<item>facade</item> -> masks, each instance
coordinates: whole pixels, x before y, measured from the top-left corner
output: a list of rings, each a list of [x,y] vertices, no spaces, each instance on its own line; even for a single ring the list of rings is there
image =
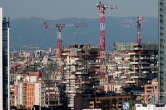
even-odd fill
[[[154,43],[140,43],[142,44],[134,43],[115,43],[115,48],[116,50],[114,60],[115,62],[111,65],[113,65],[112,68],[114,68],[114,71],[112,71],[112,77],[113,81],[119,81],[116,83],[120,83],[126,90],[129,87],[133,87],[134,92],[136,89],[134,88],[138,88],[139,90],[144,90],[143,89],[143,85],[147,83],[152,81],[152,79],[157,78],[158,74],[158,65],[158,44]],[[138,92],[141,93],[141,91]],[[143,91],[142,91],[142,95],[143,93]]]
[[[25,98],[25,104],[26,108],[31,108],[35,105],[41,105],[41,83],[34,83],[28,82],[30,83],[26,83]]]
[[[9,90],[8,82],[9,76],[8,78],[9,74],[9,69],[8,71],[9,63],[9,19],[7,18],[3,18],[2,15],[2,8],[0,8],[0,49],[1,53],[0,58],[0,78],[1,76],[0,82],[1,80],[0,84],[3,84],[1,85],[0,86],[0,93],[3,93],[0,96],[0,109],[2,109],[7,110],[9,106],[9,95],[8,95],[9,93],[8,88]]]
[[[166,103],[166,94],[165,96],[166,90],[166,68],[165,70],[166,66],[166,32],[165,34],[166,30],[166,13],[165,15],[166,9],[166,0],[159,0],[159,17],[158,15],[159,19],[159,49],[160,47],[159,52],[160,59],[159,57],[160,64],[159,81],[160,99],[160,103]]]
[[[4,110],[7,110],[9,107],[9,85],[8,87],[9,83],[9,18],[3,18],[3,41],[2,39],[3,43],[3,91],[6,91],[4,92],[3,93],[3,98],[4,104],[3,102]]]
[[[37,80],[36,75],[39,76],[38,72],[30,72],[30,75],[32,76],[28,76],[22,77],[18,76],[14,85],[13,91],[11,88],[11,93],[12,91],[14,92],[12,96],[15,98],[10,99],[11,101],[11,105],[16,107],[18,109],[30,109],[34,107],[34,106],[43,107],[53,107],[62,106],[62,102],[63,96],[62,98],[63,92],[61,89],[62,88],[60,84],[56,84],[58,83],[54,80]]]
[[[18,85],[17,93],[18,91],[17,96],[17,101],[14,102],[18,104],[16,105],[24,106],[25,104],[25,98],[24,100],[25,94],[24,96],[25,92],[25,83],[19,82]]]
[[[2,58],[3,60],[2,53],[2,17],[3,19],[2,14],[2,8],[0,8],[0,109],[3,110],[3,82],[2,84],[3,80],[2,81],[3,77],[3,73],[2,75],[3,72],[2,71]]]
[[[158,83],[157,79],[152,80],[152,83],[150,84],[145,84],[144,87],[144,102],[147,104],[152,104],[150,103],[157,104],[158,104],[159,100],[159,92]]]
[[[94,109],[109,110],[123,110],[123,106],[124,104],[122,103],[130,103],[131,100],[133,100],[130,95],[126,96],[126,95],[121,96],[119,95],[104,95],[92,93],[88,94],[84,93],[83,94],[79,94],[75,95],[78,97],[75,97],[75,101],[74,110],[87,110],[85,109],[90,110],[88,109],[92,110]]]
[[[99,97],[95,97],[94,106],[96,108],[101,108],[103,110],[123,110],[123,104],[124,102],[129,103],[131,99],[131,97],[129,94],[128,96],[124,95],[125,96],[107,96]]]
[[[67,95],[67,99],[68,107],[72,109],[74,109],[74,98],[76,94],[77,93],[81,93],[88,89],[97,89],[97,86],[99,86],[99,77],[97,71],[98,68],[99,70],[99,59],[96,57],[98,57],[99,49],[97,48],[90,48],[90,46],[88,45],[70,45],[69,47],[64,49],[62,53],[63,61],[64,59],[63,71],[65,87],[65,92]]]
[[[45,99],[44,102],[45,100],[44,104],[43,102],[44,106],[49,107],[57,107],[58,105],[62,105],[61,100],[60,93],[61,93],[63,92],[59,90],[61,89],[57,86],[56,82],[52,81],[47,81],[46,83],[45,81],[45,85],[44,98]]]
[[[15,106],[20,109],[25,108],[30,109],[28,108],[32,108],[35,105],[41,105],[41,97],[42,99],[41,94],[42,89],[41,87],[41,83],[36,83],[30,82],[24,83],[26,82],[20,82],[16,85],[15,86]]]
[[[26,88],[25,92],[26,90],[25,94],[26,98],[25,97],[25,102],[26,108],[32,108],[35,103],[35,84],[33,83],[27,83],[26,86]]]

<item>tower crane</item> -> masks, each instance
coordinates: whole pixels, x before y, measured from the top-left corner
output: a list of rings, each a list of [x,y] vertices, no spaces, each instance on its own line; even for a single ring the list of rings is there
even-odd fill
[[[60,58],[61,58],[61,54],[62,44],[62,38],[61,33],[63,28],[68,27],[77,27],[75,28],[81,27],[85,27],[88,25],[86,24],[52,24],[53,27],[57,28],[57,50],[59,50],[59,52],[57,53],[59,53],[57,57]],[[47,29],[48,27],[47,23],[45,21],[44,23],[44,28]]]
[[[61,33],[63,28],[68,27],[77,27],[75,28],[81,27],[85,27],[88,25],[86,24],[52,24],[50,25],[56,28],[57,28],[57,44],[56,55],[58,62],[57,60],[58,64],[57,69],[58,70],[58,74],[62,73],[61,72],[61,70],[62,60],[61,62],[62,54],[62,40]],[[47,29],[48,27],[47,23],[45,21],[44,23],[44,28]],[[62,79],[62,76],[61,77]]]
[[[117,6],[114,6],[101,3],[101,0],[96,6],[97,9],[100,13],[100,55],[101,53],[100,58],[100,91],[104,91],[104,83],[107,79],[105,75],[106,71],[105,64],[105,26],[106,28],[105,23],[105,11],[107,8],[112,10],[113,9],[117,8]]]
[[[117,6],[114,6],[101,3],[101,0],[96,6],[97,10],[100,12],[100,51],[105,51],[105,26],[106,28],[105,23],[105,12],[106,8],[113,9],[117,8]]]
[[[139,45],[142,41],[141,36],[141,22],[143,19],[143,17],[137,17],[137,42]]]

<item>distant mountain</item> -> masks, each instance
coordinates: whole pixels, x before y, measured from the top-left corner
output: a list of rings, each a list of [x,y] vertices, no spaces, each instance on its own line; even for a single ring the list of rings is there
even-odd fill
[[[56,20],[49,20],[38,18],[22,18],[18,19],[12,19],[11,21],[11,25],[10,42],[11,48],[21,48],[26,47],[37,46],[41,48],[55,48],[56,46],[57,40],[56,42],[57,37],[56,28],[50,26],[47,30],[43,29],[43,22],[45,21],[49,24],[55,24],[64,23],[69,24],[74,23],[84,23],[88,24],[88,27],[70,28],[65,28],[62,30],[63,44],[65,46],[72,44],[88,44],[96,46],[99,46],[100,38],[100,30],[99,19],[90,19],[72,18]],[[135,42],[136,40],[137,34],[137,30],[136,17],[107,17],[106,20],[106,45],[107,49],[113,48],[112,47],[114,42]],[[158,38],[158,22],[157,18],[155,18],[145,17],[142,23],[142,38],[143,42],[157,42]]]

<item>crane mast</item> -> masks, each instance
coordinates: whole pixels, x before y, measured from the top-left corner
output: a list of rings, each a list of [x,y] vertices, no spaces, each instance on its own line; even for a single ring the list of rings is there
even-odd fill
[[[106,8],[112,9],[117,8],[116,6],[108,5],[104,4],[100,2],[99,2],[96,7],[97,9],[100,13],[100,91],[102,91],[103,93],[104,89],[104,83],[107,79],[105,75],[106,71],[105,64],[105,37],[106,21],[105,12]]]
[[[62,29],[65,27],[77,27],[75,28],[81,27],[85,27],[88,25],[86,24],[82,24],[84,23],[80,24],[53,24],[51,25],[57,28],[57,58],[61,58],[61,54],[62,44],[62,35],[61,37]],[[44,23],[44,28],[47,29],[48,27],[47,23],[45,21]]]
[[[143,17],[137,17],[137,42],[139,45],[142,41],[141,36],[141,22],[143,19]]]
[[[62,26],[58,26],[57,29],[58,27],[57,32],[57,53],[56,51],[57,58],[61,58],[61,54],[62,44],[62,37],[61,36]]]
[[[80,27],[84,27],[88,25],[86,24],[50,24],[54,27],[57,28],[57,47],[56,52],[57,62],[58,64],[57,69],[58,73],[61,73],[61,69],[62,61],[61,62],[62,58],[62,35],[61,37],[62,29],[65,27],[77,27],[75,28]],[[44,28],[47,29],[48,27],[47,23],[45,21],[44,23]]]
[[[62,42],[61,33],[62,27],[60,25],[57,30],[57,48],[61,49],[62,47]]]
[[[100,13],[100,51],[105,51],[105,36],[106,24],[105,20],[106,22],[105,12],[106,8],[113,9],[118,7],[116,6],[115,6],[103,4],[100,2],[99,2],[96,7],[97,7],[97,9]]]

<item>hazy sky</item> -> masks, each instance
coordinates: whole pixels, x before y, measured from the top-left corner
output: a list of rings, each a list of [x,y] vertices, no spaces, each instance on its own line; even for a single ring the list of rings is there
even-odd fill
[[[96,9],[96,4],[98,0],[0,0],[0,7],[3,7],[4,15],[13,18],[18,17],[16,18],[33,17],[38,17],[50,19],[56,19],[73,17],[86,18],[95,18],[99,17],[99,14]],[[119,8],[111,11],[107,10],[107,15],[118,16],[144,16],[157,17],[157,8],[158,0],[101,0],[108,4],[117,5],[118,7]]]

